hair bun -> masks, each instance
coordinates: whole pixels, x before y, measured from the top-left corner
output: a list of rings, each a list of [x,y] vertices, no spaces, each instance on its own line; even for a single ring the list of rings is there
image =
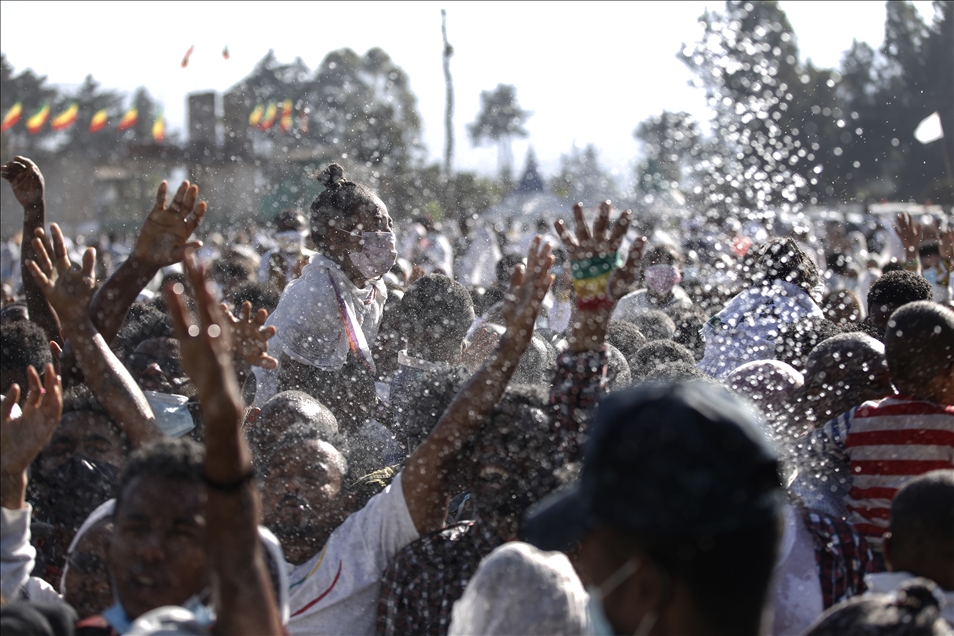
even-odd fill
[[[330,188],[336,184],[344,180],[344,174],[342,166],[336,163],[331,163],[323,170],[312,175],[312,178],[328,188]]]

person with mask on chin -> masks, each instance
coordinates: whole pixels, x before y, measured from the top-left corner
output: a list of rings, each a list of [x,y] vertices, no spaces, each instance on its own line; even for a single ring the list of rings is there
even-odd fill
[[[647,287],[630,293],[619,300],[614,313],[614,320],[628,320],[635,313],[646,310],[661,310],[678,307],[692,307],[692,301],[679,284],[682,279],[682,256],[674,246],[664,244],[655,246],[647,250],[644,257],[642,274]]]
[[[375,367],[370,348],[377,334],[387,296],[387,289],[382,279],[395,263],[397,255],[392,221],[386,206],[370,188],[346,179],[341,165],[331,164],[314,177],[326,188],[311,204],[311,237],[318,251],[304,268],[300,277],[287,285],[277,307],[266,324],[278,330],[269,347],[279,362],[278,370],[256,369],[255,405],[260,406],[276,393],[286,390],[302,390],[323,401],[346,427],[355,405],[364,401],[353,396],[345,399],[340,409],[332,396],[365,392],[373,396]]]

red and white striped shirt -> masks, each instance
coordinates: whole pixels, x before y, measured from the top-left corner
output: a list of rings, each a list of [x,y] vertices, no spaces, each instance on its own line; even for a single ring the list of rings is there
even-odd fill
[[[849,521],[873,544],[880,546],[883,535],[889,527],[891,503],[898,489],[909,479],[933,470],[954,468],[954,405],[940,405],[899,397],[867,402],[828,422],[822,430],[816,431],[824,440],[823,444],[828,455],[837,462],[846,462],[851,479],[845,502]]]

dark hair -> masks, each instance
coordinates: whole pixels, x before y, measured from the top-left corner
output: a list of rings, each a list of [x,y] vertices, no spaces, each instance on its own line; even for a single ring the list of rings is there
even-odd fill
[[[890,525],[893,559],[901,556],[900,551],[916,545],[939,547],[954,542],[954,469],[929,471],[906,482],[902,488],[898,490],[891,505],[891,516]]]
[[[931,300],[933,296],[931,284],[924,278],[916,273],[904,270],[888,271],[872,284],[867,296],[867,301],[869,312],[873,312],[873,308],[884,306],[890,308],[897,308],[909,303],[917,301]]]
[[[370,188],[346,179],[342,167],[336,163],[331,163],[323,170],[310,175],[325,188],[312,203],[310,207],[310,228],[312,240],[321,249],[325,244],[325,237],[328,229],[346,220],[354,217],[359,206],[377,196]]]
[[[393,431],[405,444],[409,455],[424,441],[469,378],[469,373],[463,368],[425,372],[409,389],[405,412],[394,412]]]
[[[662,310],[671,318],[675,325],[675,330],[672,340],[684,346],[692,352],[696,360],[700,361],[704,356],[705,350],[705,342],[701,333],[708,318],[699,306],[694,304],[689,306],[673,305]]]
[[[861,321],[863,308],[858,295],[853,291],[846,289],[836,289],[828,292],[823,296],[821,308],[826,318],[838,324],[843,325],[858,323]]]
[[[124,362],[140,343],[155,338],[175,338],[175,334],[171,319],[167,314],[154,307],[146,305],[140,305],[135,312],[131,311],[110,347],[113,351]]]
[[[506,254],[495,264],[495,272],[497,282],[503,285],[508,285],[510,281],[513,270],[519,264],[523,263],[523,257],[513,254]]]
[[[656,340],[650,342],[639,350],[631,361],[630,368],[634,382],[642,382],[656,367],[673,362],[682,362],[688,364],[695,364],[695,360],[691,352],[685,347],[677,343],[667,340]]]
[[[511,384],[545,385],[550,382],[556,367],[556,350],[542,335],[534,333],[530,343],[520,361],[511,380]]]
[[[885,353],[892,382],[902,392],[915,393],[954,365],[954,311],[928,300],[905,304],[891,315],[885,334]]]
[[[252,271],[246,263],[236,260],[229,259],[217,261],[213,264],[209,272],[209,277],[213,280],[220,282],[234,278],[249,280],[252,275]]]
[[[121,509],[125,488],[138,477],[166,479],[201,488],[202,482],[201,476],[205,452],[204,447],[187,437],[175,439],[164,439],[148,445],[132,453],[127,460],[119,478],[114,515],[116,517]]]
[[[605,347],[608,359],[607,366],[607,384],[610,391],[622,389],[630,385],[633,379],[631,370],[628,362],[625,356],[613,345],[607,342]]]
[[[429,274],[415,281],[406,291],[400,305],[400,310],[403,321],[403,331],[409,345],[420,351],[425,359],[439,361],[447,358],[449,354],[459,354],[462,341],[474,320],[474,309],[471,297],[464,286],[448,277],[440,274]]]
[[[237,311],[246,300],[252,304],[253,314],[260,308],[264,308],[271,314],[277,306],[281,295],[278,289],[272,283],[249,281],[238,286],[232,294],[231,300]]]
[[[647,250],[643,258],[643,266],[646,267],[659,264],[665,264],[677,267],[681,267],[683,263],[683,257],[675,246],[668,244],[661,244],[652,247]]]
[[[709,380],[709,377],[693,363],[680,361],[678,362],[670,362],[656,366],[642,379],[646,382],[663,383],[671,383],[688,381],[693,380]]]
[[[845,635],[874,636],[947,636],[953,632],[940,614],[936,583],[924,578],[914,578],[903,583],[893,595],[867,595],[854,598],[828,609],[806,632],[806,636],[841,636]]]
[[[812,350],[820,343],[843,332],[836,324],[824,318],[819,319],[805,318],[795,323],[781,323],[779,327],[779,333],[775,346],[775,358],[790,365],[801,373],[805,373],[805,366],[807,358]]]
[[[626,319],[636,326],[648,341],[672,339],[676,329],[675,324],[672,319],[661,310],[651,309],[638,310]]]
[[[647,339],[635,324],[624,320],[611,320],[608,326],[606,336],[606,342],[616,347],[623,356],[629,361],[641,347],[647,343]]]
[[[26,377],[26,368],[31,365],[41,374],[45,365],[52,362],[52,355],[49,348],[49,339],[42,327],[30,321],[20,320],[0,326],[0,366],[11,373],[23,393],[27,390]],[[10,387],[0,387],[5,391]]]
[[[298,231],[306,229],[306,220],[304,214],[296,208],[283,210],[277,214],[274,220],[274,224],[276,232],[293,231]]]
[[[768,284],[775,280],[782,280],[795,285],[810,293],[819,282],[819,273],[812,259],[790,238],[773,238],[761,247],[758,253],[755,278],[755,283]]]

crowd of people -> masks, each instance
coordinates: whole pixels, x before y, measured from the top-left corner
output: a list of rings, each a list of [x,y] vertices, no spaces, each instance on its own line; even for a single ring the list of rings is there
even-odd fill
[[[42,172],[31,160],[18,156],[0,168],[23,209],[23,234],[3,245],[0,492],[0,624],[8,634],[696,634],[927,635],[954,633],[954,224],[899,215],[895,234],[881,237],[838,231],[817,237],[810,225],[721,219],[650,229],[630,211],[572,205],[572,217],[531,226],[472,224],[459,233],[428,220],[394,224],[384,200],[333,163],[314,176],[324,188],[307,210],[285,210],[267,227],[205,231],[198,186],[184,181],[170,199],[164,181],[135,238],[67,236],[47,215]]]

